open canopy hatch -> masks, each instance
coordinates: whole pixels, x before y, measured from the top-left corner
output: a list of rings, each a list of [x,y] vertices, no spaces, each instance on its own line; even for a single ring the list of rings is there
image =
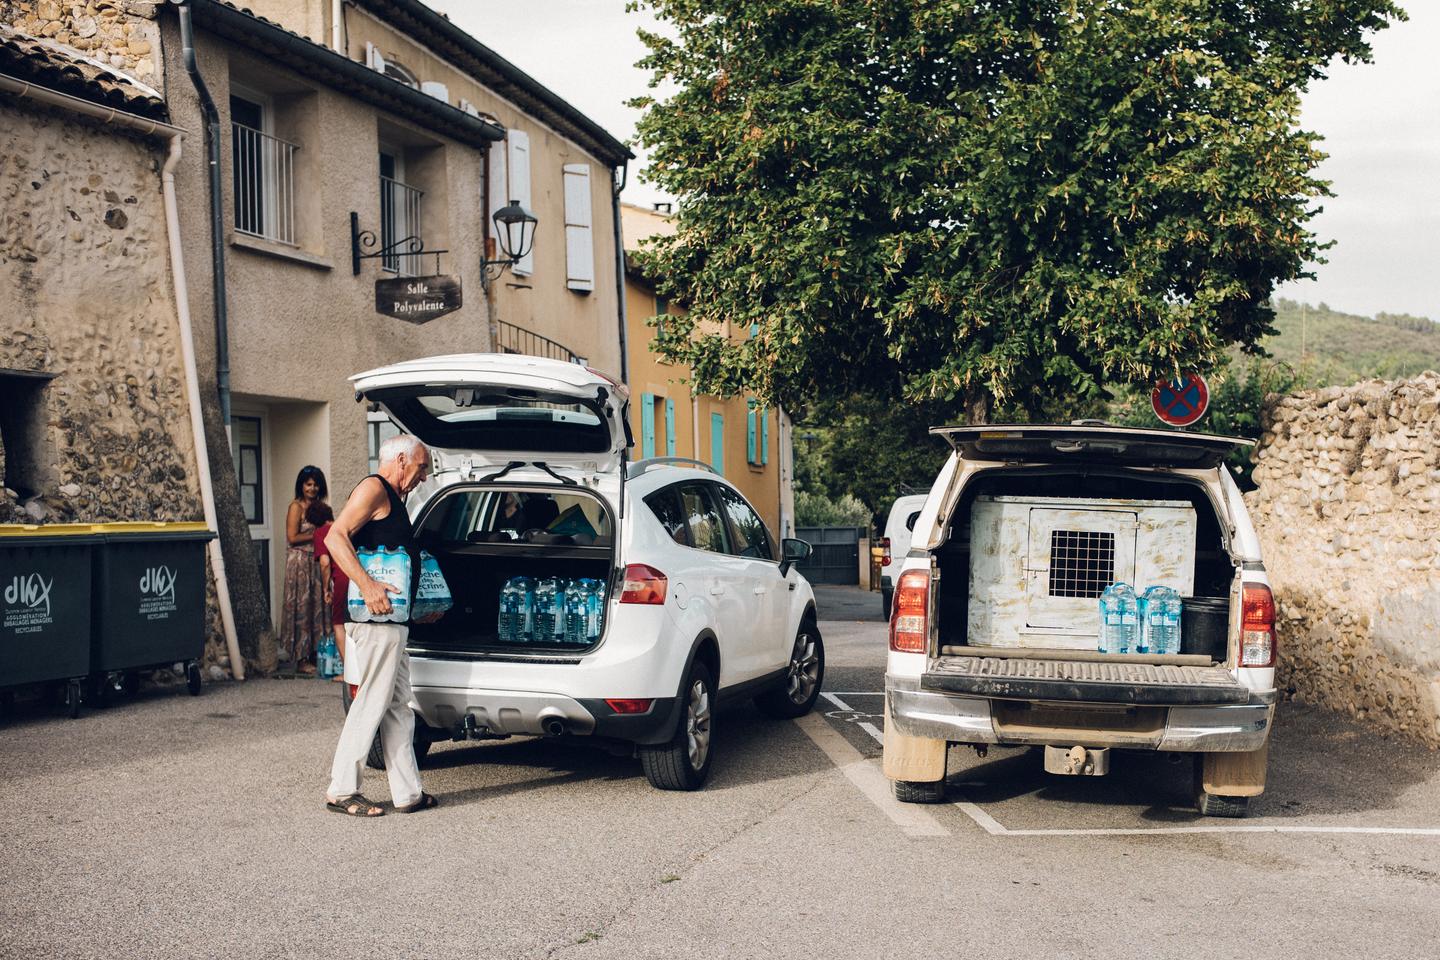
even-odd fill
[[[934,427],[930,433],[943,436],[964,459],[1026,463],[1092,462],[1139,466],[1204,469],[1217,467],[1232,450],[1253,445],[1252,440],[1150,428],[1123,427],[1097,424],[1054,425],[1046,424],[998,424],[994,425]]]

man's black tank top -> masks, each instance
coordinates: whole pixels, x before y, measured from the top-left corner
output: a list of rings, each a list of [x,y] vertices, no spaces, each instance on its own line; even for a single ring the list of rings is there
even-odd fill
[[[404,502],[389,483],[376,473],[365,479],[373,477],[381,483],[386,492],[390,509],[385,517],[365,523],[350,539],[357,552],[385,547],[391,549],[403,548],[409,555],[411,563],[411,575],[410,594],[413,602],[420,575],[420,553]]]

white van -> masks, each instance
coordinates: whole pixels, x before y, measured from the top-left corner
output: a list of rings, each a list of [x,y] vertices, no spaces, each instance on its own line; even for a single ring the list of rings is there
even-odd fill
[[[1204,815],[1241,816],[1265,786],[1268,746],[1276,699],[1274,605],[1256,534],[1224,458],[1247,441],[1210,435],[1089,424],[937,427],[953,448],[914,525],[914,545],[897,572],[887,667],[884,765],[899,800],[932,803],[944,798],[947,746],[1028,745],[1044,747],[1046,770],[1057,774],[1104,775],[1112,750],[1167,751],[1193,756],[1196,806]],[[1098,653],[1099,596],[1112,582],[1176,587],[1186,598],[1180,654]]]
[[[357,400],[371,402],[432,449],[432,475],[411,493],[407,504],[420,546],[437,558],[455,604],[437,623],[411,625],[408,643],[420,755],[437,739],[495,739],[518,735],[579,737],[638,756],[652,785],[689,791],[703,785],[713,759],[715,707],[726,699],[749,698],[773,717],[798,717],[813,708],[823,679],[824,654],[811,587],[794,566],[811,550],[803,540],[777,541],[738,490],[704,463],[669,460],[626,462],[629,439],[626,387],[583,366],[526,355],[473,354],[425,358],[353,376]],[[506,636],[498,624],[502,589],[514,577],[597,580],[605,586],[598,628],[576,637],[532,627],[522,636]]]

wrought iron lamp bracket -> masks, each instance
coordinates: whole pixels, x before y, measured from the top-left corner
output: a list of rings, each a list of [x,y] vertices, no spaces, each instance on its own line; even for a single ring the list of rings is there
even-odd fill
[[[362,253],[362,250],[372,250],[379,245],[379,236],[372,230],[359,230],[358,213],[352,211],[350,215],[351,235],[352,270],[354,276],[360,273],[362,260],[390,257],[429,255],[435,255],[435,275],[440,273],[440,254],[449,253],[448,249],[425,250],[423,239],[415,235],[408,236],[368,253]]]

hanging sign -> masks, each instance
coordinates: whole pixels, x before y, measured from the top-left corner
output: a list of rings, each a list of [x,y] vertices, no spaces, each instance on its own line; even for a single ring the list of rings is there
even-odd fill
[[[461,284],[459,277],[443,275],[383,279],[375,281],[375,303],[377,313],[414,324],[423,324],[457,310],[462,306]]]
[[[1194,424],[1204,415],[1208,408],[1209,396],[1208,384],[1199,373],[1191,373],[1171,381],[1162,381],[1156,384],[1152,392],[1152,408],[1158,418],[1166,424],[1182,427]]]

